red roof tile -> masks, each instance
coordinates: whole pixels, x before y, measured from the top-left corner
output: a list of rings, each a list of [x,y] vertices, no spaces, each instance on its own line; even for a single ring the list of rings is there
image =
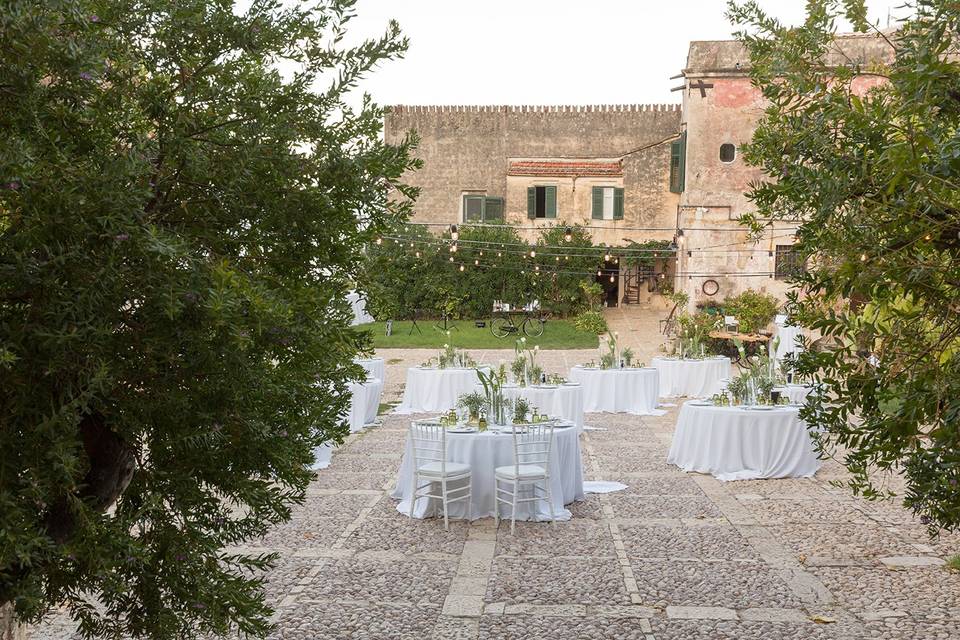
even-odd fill
[[[582,177],[619,177],[623,175],[622,167],[620,162],[582,161],[511,161],[507,175],[517,176]]]

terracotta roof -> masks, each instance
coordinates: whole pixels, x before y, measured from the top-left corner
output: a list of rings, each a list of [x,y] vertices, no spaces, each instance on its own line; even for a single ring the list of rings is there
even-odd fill
[[[571,160],[573,161],[511,161],[507,175],[516,176],[583,177],[621,177],[623,173],[621,162]]]

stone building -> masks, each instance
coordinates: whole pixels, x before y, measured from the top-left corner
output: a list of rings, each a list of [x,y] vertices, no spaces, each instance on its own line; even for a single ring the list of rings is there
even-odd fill
[[[679,148],[681,169],[679,183],[674,189],[681,191],[677,214],[678,245],[676,289],[688,292],[692,303],[709,298],[721,299],[749,288],[770,293],[782,298],[787,288],[785,277],[798,266],[792,251],[796,226],[780,221],[758,243],[748,242],[746,233],[736,220],[740,216],[753,210],[746,196],[751,183],[766,178],[761,171],[744,163],[740,152],[741,146],[749,142],[764,108],[764,101],[759,90],[752,86],[748,76],[749,56],[742,45],[735,41],[693,41],[690,46],[686,68],[681,72],[683,104],[680,138],[674,145]],[[865,64],[889,57],[892,51],[884,38],[876,34],[840,36],[828,64]],[[874,77],[862,76],[855,80],[854,91],[864,92],[879,81]]]
[[[764,174],[742,161],[741,147],[750,140],[764,106],[760,92],[749,83],[747,53],[737,41],[693,41],[690,46],[687,63],[681,74],[682,105],[629,105],[537,107],[520,106],[394,106],[385,118],[385,141],[396,142],[413,129],[422,139],[417,153],[425,166],[407,177],[407,183],[421,188],[413,222],[435,225],[438,232],[453,224],[514,224],[528,240],[535,241],[540,227],[571,222],[588,225],[595,241],[615,248],[630,241],[674,240],[676,259],[658,261],[656,270],[673,279],[675,289],[689,292],[691,305],[710,299],[720,300],[749,288],[783,297],[786,277],[797,265],[792,249],[796,225],[778,222],[760,242],[750,242],[736,218],[752,209],[745,193]],[[876,34],[840,37],[830,64],[866,63],[890,56],[887,42]],[[640,272],[610,279],[600,278],[611,303],[643,301],[654,287],[639,287]],[[865,90],[876,80],[864,77],[858,88]],[[603,266],[611,272],[621,272],[613,261]]]

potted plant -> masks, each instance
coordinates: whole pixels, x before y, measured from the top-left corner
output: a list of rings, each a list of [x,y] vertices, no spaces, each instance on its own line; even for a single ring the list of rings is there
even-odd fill
[[[487,397],[479,392],[473,392],[471,393],[462,395],[458,398],[457,407],[465,409],[469,412],[469,421],[472,423],[478,421],[482,410],[487,406]]]

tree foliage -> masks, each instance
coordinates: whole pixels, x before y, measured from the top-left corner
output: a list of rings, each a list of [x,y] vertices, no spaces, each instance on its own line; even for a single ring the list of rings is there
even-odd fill
[[[228,0],[11,0],[0,7],[0,440],[0,602],[15,602],[21,618],[34,621],[54,604],[65,604],[85,636],[191,637],[200,632],[266,634],[268,613],[255,572],[271,559],[224,551],[289,518],[290,505],[303,500],[314,447],[345,434],[346,383],[362,374],[351,362],[366,334],[349,329],[350,312],[344,298],[360,265],[361,247],[388,225],[407,218],[409,207],[387,200],[392,188],[416,195],[397,182],[412,165],[408,142],[391,148],[380,141],[382,111],[368,100],[351,109],[344,97],[378,63],[402,55],[407,43],[392,23],[382,38],[346,47],[343,37],[354,13],[352,0],[328,0],[285,7],[276,0],[256,0],[240,15]]]
[[[449,252],[453,243],[449,229],[436,236],[420,225],[402,225],[390,230],[379,244],[373,242],[367,249],[361,287],[369,293],[368,308],[377,319],[409,319],[415,315],[441,317],[445,312],[452,317],[484,318],[490,315],[495,299],[517,306],[538,299],[543,307],[563,317],[589,307],[588,297],[580,283],[591,278],[605,249],[593,245],[589,231],[581,226],[570,226],[570,242],[565,239],[567,225],[560,224],[543,230],[535,245],[526,245],[515,228],[504,226],[460,225],[456,253]],[[530,256],[531,248],[537,256]]]
[[[896,32],[868,32],[882,54],[877,58],[845,57],[833,31],[836,17],[848,7],[854,24],[865,29],[863,1],[809,1],[807,22],[795,29],[787,29],[765,15],[754,2],[730,5],[730,17],[744,28],[741,38],[750,53],[752,82],[769,102],[745,157],[777,180],[755,185],[750,195],[758,212],[749,221],[759,231],[761,219],[802,219],[797,247],[809,261],[809,272],[796,276],[797,291],[791,296],[790,313],[805,326],[823,333],[834,346],[819,353],[807,352],[800,360],[800,368],[824,385],[826,394],[802,411],[803,418],[824,429],[820,445],[828,452],[838,448],[853,476],[849,485],[871,497],[882,493],[870,480],[873,469],[903,471],[906,479],[905,503],[935,529],[960,526],[960,128],[959,12],[955,0],[917,0],[908,4],[910,16]]]

